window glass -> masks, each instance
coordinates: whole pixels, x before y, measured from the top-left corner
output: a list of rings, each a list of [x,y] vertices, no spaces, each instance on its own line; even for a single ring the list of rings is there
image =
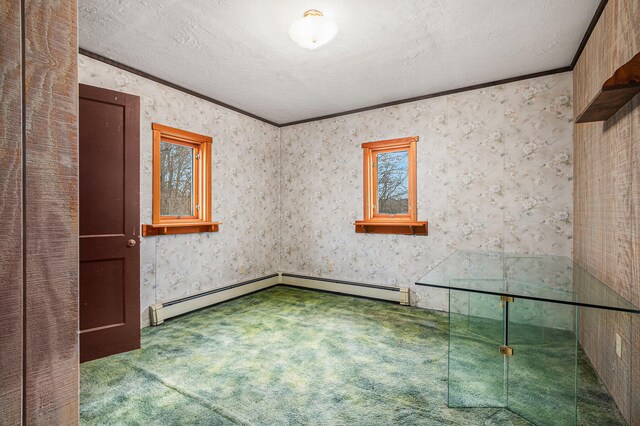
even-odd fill
[[[390,215],[403,214],[408,214],[408,151],[398,151],[394,152],[385,152],[377,154],[376,166],[377,176],[377,208],[378,214],[386,214]]]
[[[163,141],[160,148],[161,157],[160,168],[161,192],[160,196],[161,200],[160,212],[161,216],[194,216],[193,188],[194,180],[193,172],[194,156],[194,149],[190,147]]]

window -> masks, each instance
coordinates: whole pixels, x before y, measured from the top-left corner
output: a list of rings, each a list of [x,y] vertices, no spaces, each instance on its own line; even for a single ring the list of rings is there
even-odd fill
[[[371,142],[367,142],[362,145],[364,157],[363,165],[364,191],[364,220],[355,222],[356,232],[365,233],[408,234],[427,235],[427,222],[417,222],[416,158],[416,144],[420,138],[414,137]]]
[[[212,141],[210,137],[154,123],[153,127],[153,190],[152,225],[143,225],[143,236],[155,235],[200,232],[214,232],[218,230],[219,222],[211,222],[211,145]]]

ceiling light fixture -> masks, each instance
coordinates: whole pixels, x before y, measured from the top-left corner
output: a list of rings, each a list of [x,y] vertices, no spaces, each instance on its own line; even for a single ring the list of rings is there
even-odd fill
[[[337,24],[330,18],[326,17],[318,10],[312,9],[306,11],[303,16],[292,24],[289,30],[289,34],[293,41],[294,41],[302,47],[309,49],[315,49],[329,42],[334,38],[338,31]]]

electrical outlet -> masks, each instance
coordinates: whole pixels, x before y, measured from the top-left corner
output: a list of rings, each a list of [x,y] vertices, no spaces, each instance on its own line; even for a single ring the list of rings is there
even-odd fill
[[[622,350],[621,351],[622,344],[621,337],[617,332],[616,335],[616,353],[619,358],[621,358]]]

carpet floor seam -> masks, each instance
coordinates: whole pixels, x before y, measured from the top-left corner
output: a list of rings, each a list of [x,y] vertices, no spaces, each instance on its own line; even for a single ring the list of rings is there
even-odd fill
[[[138,366],[130,362],[125,361],[135,370],[141,374],[153,380],[169,389],[186,397],[205,408],[209,409],[222,416],[228,419],[235,424],[246,426],[254,426],[253,423],[249,422],[217,405],[212,403],[196,394],[188,391],[182,388],[176,384],[147,369]]]

